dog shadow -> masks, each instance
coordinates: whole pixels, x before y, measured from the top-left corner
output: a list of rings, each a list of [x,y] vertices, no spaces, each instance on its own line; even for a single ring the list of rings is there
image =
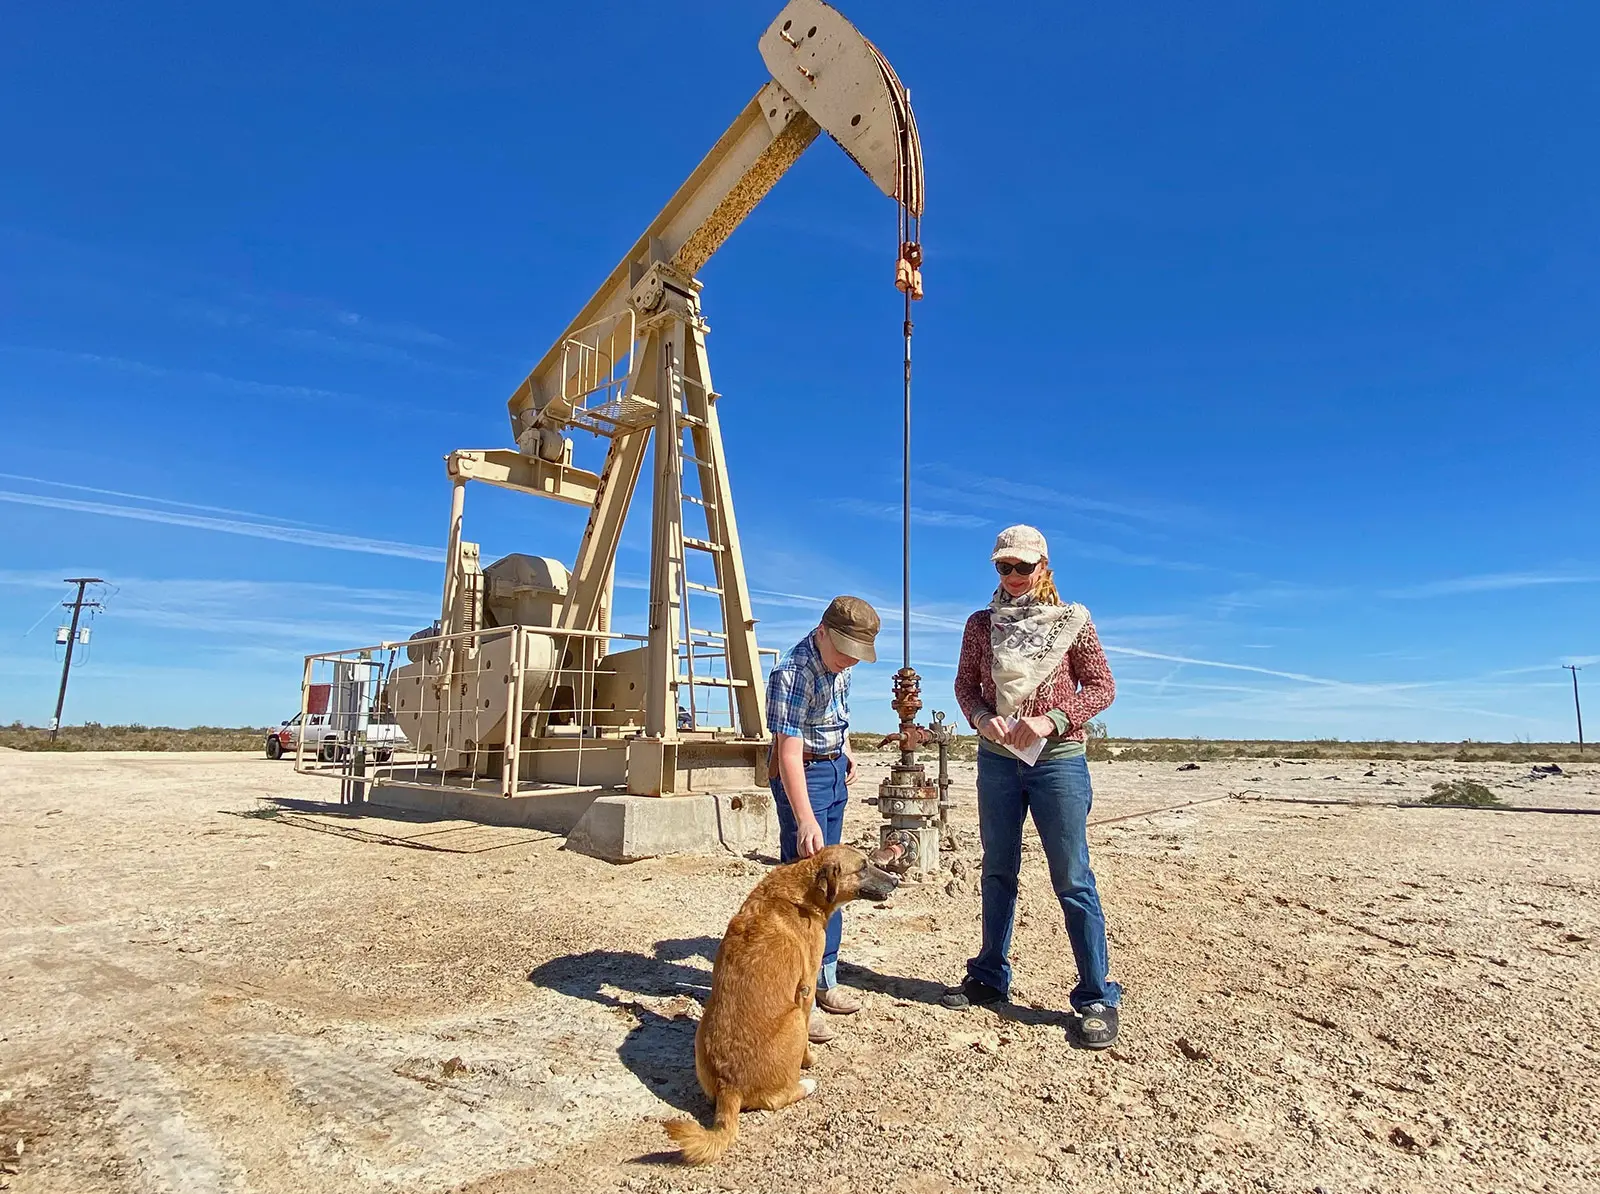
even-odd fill
[[[941,998],[950,989],[943,984],[920,978],[882,974],[860,965],[840,960],[838,967],[840,977],[858,989],[884,995],[901,1000],[939,1006]],[[1075,1029],[1078,1017],[1069,1010],[1060,1010],[1033,1005],[1008,1002],[989,1006],[988,1010],[999,1018],[1031,1026],[1062,1029],[1076,1045]],[[961,1014],[952,1008],[951,1014]]]
[[[709,1109],[694,1072],[694,1043],[697,1021],[687,1016],[662,1014],[641,1002],[682,996],[703,1004],[710,991],[710,972],[684,963],[695,957],[713,962],[720,939],[701,937],[658,941],[648,954],[617,950],[594,950],[553,959],[530,971],[528,982],[632,1015],[638,1021],[618,1048],[618,1059],[655,1096],[682,1113],[703,1116]]]
[[[837,963],[840,978],[860,990],[885,995],[896,999],[938,1006],[941,997],[950,989],[943,984],[926,979],[882,974],[862,965],[841,960]]]

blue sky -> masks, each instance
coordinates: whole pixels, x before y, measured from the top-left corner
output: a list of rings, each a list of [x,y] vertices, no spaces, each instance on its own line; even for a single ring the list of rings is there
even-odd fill
[[[1600,9],[1574,4],[1001,6],[845,4],[912,89],[928,168],[927,296],[917,313],[915,653],[934,706],[947,708],[960,623],[993,588],[986,548],[999,525],[1030,520],[1049,535],[1063,592],[1093,609],[1121,688],[1107,724],[1121,735],[1571,739],[1570,662],[1600,664],[1600,336],[1600,80],[1592,66]],[[755,45],[778,2],[677,8],[665,26],[635,5],[32,5],[13,10],[0,52],[0,548],[0,719],[48,720],[58,672],[47,611],[67,576],[93,572],[117,584],[68,702],[67,720],[265,724],[296,708],[300,654],[407,634],[433,616],[448,503],[441,458],[453,448],[505,445],[504,399],[766,76]],[[899,352],[893,206],[825,139],[814,147],[703,271],[712,360],[764,644],[787,648],[840,590],[898,604]],[[468,524],[489,559],[511,551],[572,557],[579,512],[475,489]],[[888,664],[857,676],[857,724],[887,726]],[[620,563],[623,584],[644,579],[646,528],[631,524]]]

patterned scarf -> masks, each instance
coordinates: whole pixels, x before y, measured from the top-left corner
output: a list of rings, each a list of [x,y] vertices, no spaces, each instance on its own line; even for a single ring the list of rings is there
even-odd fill
[[[992,672],[996,694],[996,713],[1010,717],[1055,672],[1087,622],[1090,612],[1081,604],[1052,605],[1040,603],[1031,592],[1012,599],[1002,587],[998,587],[990,604],[991,616]]]

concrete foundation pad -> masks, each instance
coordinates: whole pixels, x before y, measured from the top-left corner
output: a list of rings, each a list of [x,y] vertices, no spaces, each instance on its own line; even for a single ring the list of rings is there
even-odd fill
[[[379,784],[372,785],[368,799],[375,805],[486,824],[525,827],[566,835],[568,849],[618,863],[671,854],[777,851],[778,827],[771,792],[765,789],[723,794],[690,794],[660,797],[636,796],[608,791],[519,796],[510,798],[447,790],[430,791]]]
[[[627,862],[669,854],[734,852],[740,854],[767,848],[776,851],[778,829],[771,791],[753,791],[725,794],[689,794],[663,797],[608,795],[596,798],[568,835],[567,848],[614,862]]]
[[[567,835],[582,819],[592,804],[602,795],[600,791],[523,796],[508,798],[451,790],[430,791],[374,783],[370,788],[368,799],[372,804],[438,816],[442,819],[462,819],[486,824],[532,828]]]

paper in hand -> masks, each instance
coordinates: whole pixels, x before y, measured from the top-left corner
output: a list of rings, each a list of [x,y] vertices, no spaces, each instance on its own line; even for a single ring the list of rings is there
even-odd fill
[[[1007,744],[1006,748],[1027,766],[1034,766],[1048,742],[1042,737],[1035,740],[1031,746],[1025,748]],[[1015,714],[1005,718],[1007,734],[1016,727],[1020,719]]]

